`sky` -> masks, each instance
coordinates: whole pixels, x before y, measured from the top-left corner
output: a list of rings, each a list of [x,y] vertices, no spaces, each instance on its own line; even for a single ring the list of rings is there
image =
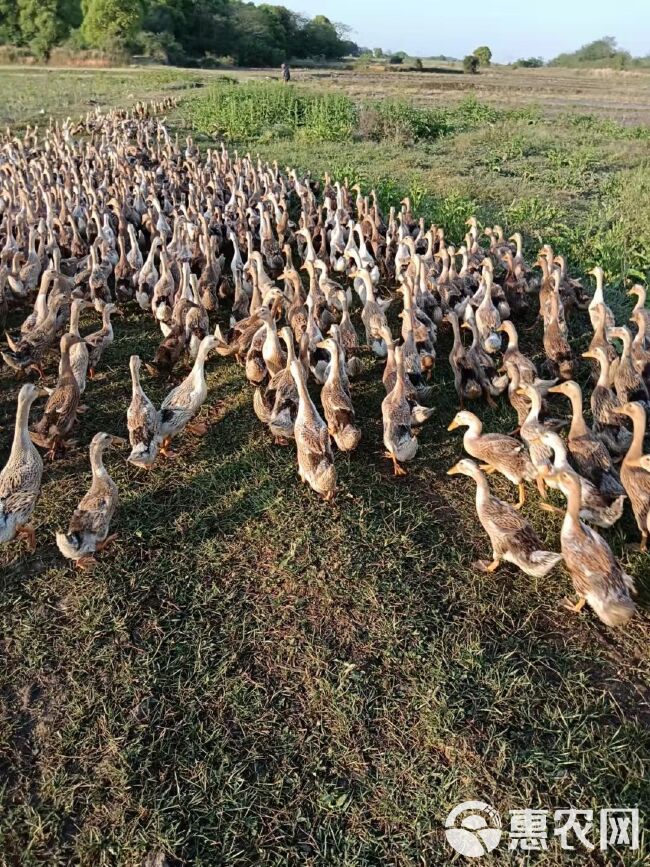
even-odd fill
[[[436,3],[431,0],[266,0],[272,3],[276,2],[309,17],[322,13],[334,21],[348,24],[354,30],[350,37],[362,46],[404,51],[413,56],[443,55],[462,57],[480,45],[490,45],[495,62],[510,62],[520,57],[541,56],[547,59],[604,36],[615,36],[621,47],[638,56],[650,55],[650,0],[524,0],[520,3],[488,2],[484,0],[461,0],[455,4]]]

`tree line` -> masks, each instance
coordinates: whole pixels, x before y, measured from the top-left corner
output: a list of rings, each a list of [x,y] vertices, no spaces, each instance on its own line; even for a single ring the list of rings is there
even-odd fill
[[[210,62],[246,66],[274,66],[291,59],[336,60],[359,51],[355,43],[347,38],[348,29],[321,14],[309,19],[284,7],[267,4],[256,5],[238,0],[0,0],[0,43],[25,48],[40,59],[46,59],[54,47],[65,44],[72,50],[97,49],[113,55],[146,54],[162,61],[187,65]]]

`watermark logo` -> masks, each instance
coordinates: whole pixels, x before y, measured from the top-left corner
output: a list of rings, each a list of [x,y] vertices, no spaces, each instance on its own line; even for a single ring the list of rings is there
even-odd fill
[[[492,806],[482,801],[466,801],[456,806],[448,815],[445,822],[445,832],[448,842],[455,851],[469,858],[479,858],[495,849],[507,833],[509,850],[528,852],[546,850],[553,844],[566,852],[581,848],[590,851],[598,848],[602,851],[624,848],[638,851],[640,824],[638,808],[625,808],[617,807],[600,809],[597,821],[595,810],[559,809],[552,812],[545,809],[514,809],[509,811],[510,826],[508,831],[503,831],[501,817]],[[552,817],[553,827],[549,829],[549,821]]]
[[[502,835],[501,824],[501,817],[493,807],[483,801],[468,801],[455,806],[448,815],[445,823],[447,840],[455,850],[466,857],[477,858],[489,853],[498,846]]]

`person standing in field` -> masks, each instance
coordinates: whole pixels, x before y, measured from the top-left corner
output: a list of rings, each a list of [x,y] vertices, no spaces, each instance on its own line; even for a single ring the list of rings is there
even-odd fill
[[[289,64],[285,62],[281,66],[282,77],[284,82],[287,83],[291,80],[291,76]]]

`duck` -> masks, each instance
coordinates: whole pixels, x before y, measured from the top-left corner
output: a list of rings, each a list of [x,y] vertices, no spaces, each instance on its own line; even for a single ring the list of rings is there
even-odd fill
[[[445,315],[445,319],[451,324],[453,332],[453,345],[449,357],[449,362],[454,375],[454,385],[460,401],[460,408],[463,409],[465,401],[479,399],[483,393],[483,386],[481,374],[476,368],[466,348],[463,346],[459,324],[458,316],[455,310],[449,309]]]
[[[637,297],[637,300],[633,309],[631,318],[634,317],[640,329],[641,327],[639,319],[643,319],[644,348],[650,349],[650,309],[645,307],[647,291],[645,287],[639,284],[635,284],[627,293],[628,296]]]
[[[286,345],[286,367],[271,379],[263,396],[260,386],[256,388],[254,394],[254,411],[260,421],[268,426],[276,444],[283,445],[294,438],[294,426],[298,411],[298,393],[291,370],[291,364],[296,358],[294,347],[293,333],[289,327],[285,326],[280,330],[279,335]]]
[[[613,375],[613,382],[616,393],[621,404],[640,401],[650,410],[650,396],[643,378],[636,368],[632,356],[632,337],[630,332],[626,327],[608,328],[607,337],[621,340],[623,344],[623,350]]]
[[[463,447],[468,454],[479,461],[479,468],[489,473],[498,471],[512,483],[518,485],[519,493],[519,501],[514,507],[518,509],[524,505],[526,499],[524,482],[536,480],[536,471],[525,445],[512,437],[496,433],[482,434],[482,421],[474,414],[466,410],[461,410],[454,418],[447,429],[451,431],[460,427],[468,427],[463,438]]]
[[[596,288],[592,297],[588,305],[588,310],[592,326],[595,330],[597,324],[594,312],[598,305],[603,305],[605,314],[605,324],[607,328],[611,328],[615,327],[615,318],[613,313],[609,307],[605,304],[604,295],[604,272],[601,266],[597,266],[587,273],[595,277],[596,283]]]
[[[623,493],[617,497],[605,495],[589,480],[577,474],[579,479],[581,490],[581,499],[580,518],[590,524],[604,528],[608,528],[614,525],[620,518],[623,512],[626,497]],[[566,446],[558,434],[552,431],[546,431],[541,434],[542,441],[553,452],[553,460],[552,473],[557,474],[561,472],[573,472],[568,460]],[[564,511],[544,501],[539,507],[543,510],[564,513]],[[545,483],[548,487],[557,488],[556,482],[548,479],[552,478],[547,474],[544,478]]]
[[[61,372],[55,387],[50,393],[41,418],[31,431],[31,439],[36,445],[48,449],[48,458],[55,459],[58,450],[74,444],[66,439],[77,421],[77,412],[80,401],[79,387],[70,364],[70,349],[81,339],[67,332],[61,339],[60,345],[61,355]]]
[[[604,495],[619,496],[624,493],[618,474],[613,465],[610,455],[602,441],[589,429],[585,421],[582,408],[582,392],[578,383],[570,380],[549,388],[549,392],[564,395],[572,404],[572,418],[568,436],[568,449],[570,457],[579,473],[591,481]]]
[[[492,301],[492,291],[493,281],[491,271],[486,268],[483,278],[485,286],[485,293],[481,302],[476,310],[475,316],[476,324],[483,347],[487,353],[493,354],[501,350],[501,340],[498,333],[498,329],[501,324],[501,317],[499,311]]]
[[[588,350],[590,352],[594,352],[598,349],[602,349],[606,354],[609,364],[609,385],[612,386],[614,381],[614,376],[619,359],[616,349],[608,340],[606,332],[606,311],[604,305],[600,304],[595,306],[592,312],[592,317],[595,322],[594,331]],[[599,373],[599,368],[597,364],[593,364],[592,369],[592,377],[597,380]]]
[[[56,543],[62,555],[76,564],[77,568],[86,569],[95,564],[94,554],[105,549],[117,538],[116,534],[109,535],[110,525],[119,500],[117,486],[106,470],[103,461],[104,450],[112,446],[125,444],[125,439],[101,432],[93,437],[90,444],[90,461],[92,473],[91,487],[80,501],[70,520],[67,532],[56,532]]]
[[[506,334],[508,340],[508,344],[503,354],[503,363],[510,362],[517,366],[519,373],[519,379],[521,384],[530,384],[534,382],[538,376],[538,373],[534,362],[522,353],[519,347],[519,338],[517,330],[514,324],[511,320],[504,320],[496,331]]]
[[[384,444],[387,450],[386,456],[392,460],[393,464],[394,475],[399,476],[407,475],[407,470],[400,464],[413,460],[418,450],[418,439],[412,432],[412,425],[411,406],[407,398],[406,377],[402,350],[401,346],[395,346],[394,351],[396,370],[395,384],[390,392],[384,399],[382,403],[383,435]]]
[[[85,341],[81,339],[79,331],[79,319],[81,311],[93,305],[83,299],[74,299],[71,304],[70,315],[69,332],[80,339],[71,347],[70,354],[70,362],[81,396],[84,392],[86,387],[86,378],[89,356],[88,347]],[[62,362],[60,362],[59,369],[59,376],[61,373],[61,366]]]
[[[38,397],[47,395],[46,391],[31,383],[26,383],[21,387],[18,397],[13,442],[8,460],[0,474],[0,543],[7,543],[18,537],[24,537],[32,553],[36,548],[36,533],[30,521],[40,494],[43,468],[43,462],[30,437],[28,427],[30,410],[34,402]]]
[[[140,468],[150,469],[157,459],[161,442],[160,429],[160,417],[158,411],[145,393],[140,383],[141,358],[135,354],[130,356],[129,364],[132,382],[132,398],[127,411],[127,426],[129,434],[129,439],[132,450],[126,461]]]
[[[355,423],[355,412],[350,395],[342,380],[342,366],[341,353],[338,341],[329,336],[318,345],[330,354],[330,363],[328,376],[321,390],[321,402],[330,435],[334,440],[340,451],[346,452],[353,451],[358,445],[361,439],[361,430]]]
[[[646,333],[647,319],[643,314],[644,311],[637,311],[631,314],[630,320],[637,325],[637,332],[631,344],[631,355],[634,366],[637,372],[643,380],[647,389],[649,389],[650,381],[650,350]]]
[[[98,307],[102,314],[102,329],[92,333],[84,338],[88,351],[88,376],[91,380],[95,378],[95,371],[105,350],[113,343],[114,335],[111,319],[111,315],[118,312],[118,307],[114,304],[99,301]]]
[[[643,454],[643,445],[646,428],[646,414],[644,406],[639,402],[629,402],[615,411],[631,419],[633,426],[633,437],[628,451],[624,458],[620,468],[620,478],[631,505],[641,535],[640,550],[645,553],[648,548],[648,535],[650,531],[650,476],[646,471],[646,462],[642,462]]]
[[[337,488],[337,475],[327,426],[312,401],[307,388],[304,369],[299,360],[295,359],[291,363],[291,371],[298,394],[298,411],[294,425],[294,436],[296,443],[299,475],[302,481],[307,484],[327,501],[334,500]]]
[[[557,292],[553,291],[549,297],[549,315],[544,325],[543,344],[546,355],[546,364],[552,376],[564,380],[570,380],[573,375],[573,360],[570,346],[562,328],[558,311],[559,297]]]
[[[55,341],[58,328],[57,318],[65,302],[64,296],[58,293],[53,295],[48,303],[48,311],[44,321],[17,342],[12,342],[7,334],[9,348],[1,352],[2,357],[6,364],[16,371],[21,373],[30,369],[35,369],[42,378],[44,374],[42,359]]]
[[[160,435],[162,439],[160,453],[167,457],[171,457],[170,447],[171,439],[186,429],[191,433],[202,436],[208,431],[205,424],[190,424],[200,410],[207,397],[207,386],[204,367],[208,355],[217,346],[217,340],[211,333],[202,340],[192,368],[187,377],[176,387],[170,391],[163,401],[160,408]]]
[[[486,476],[475,462],[466,458],[461,460],[447,471],[448,475],[462,474],[473,478],[476,483],[476,508],[478,517],[492,544],[492,562],[478,561],[477,565],[483,572],[492,573],[497,569],[502,561],[513,563],[526,574],[532,577],[542,577],[549,573],[563,559],[561,554],[545,550],[542,542],[528,521],[511,505],[499,499],[490,492]]]
[[[561,552],[566,567],[571,577],[574,589],[578,596],[578,602],[572,603],[566,598],[563,604],[577,614],[587,603],[602,622],[611,627],[622,627],[633,617],[636,607],[630,595],[634,590],[634,580],[623,571],[603,537],[581,520],[582,496],[580,480],[575,473],[567,470],[547,475],[547,481],[555,485],[567,499],[567,506],[561,532]]]
[[[523,384],[520,389],[530,403],[529,411],[520,428],[521,439],[526,443],[531,460],[537,473],[536,480],[540,495],[545,499],[545,490],[543,479],[540,475],[540,471],[545,468],[550,470],[552,458],[552,452],[543,440],[542,435],[547,429],[539,417],[542,410],[542,400],[541,391],[535,384]]]
[[[616,394],[611,388],[610,363],[608,355],[604,348],[598,345],[582,354],[582,357],[595,361],[599,366],[599,375],[590,399],[593,422],[593,432],[613,455],[622,455],[628,450],[632,439],[632,434],[622,423],[621,417],[615,412],[620,408],[621,404]]]

